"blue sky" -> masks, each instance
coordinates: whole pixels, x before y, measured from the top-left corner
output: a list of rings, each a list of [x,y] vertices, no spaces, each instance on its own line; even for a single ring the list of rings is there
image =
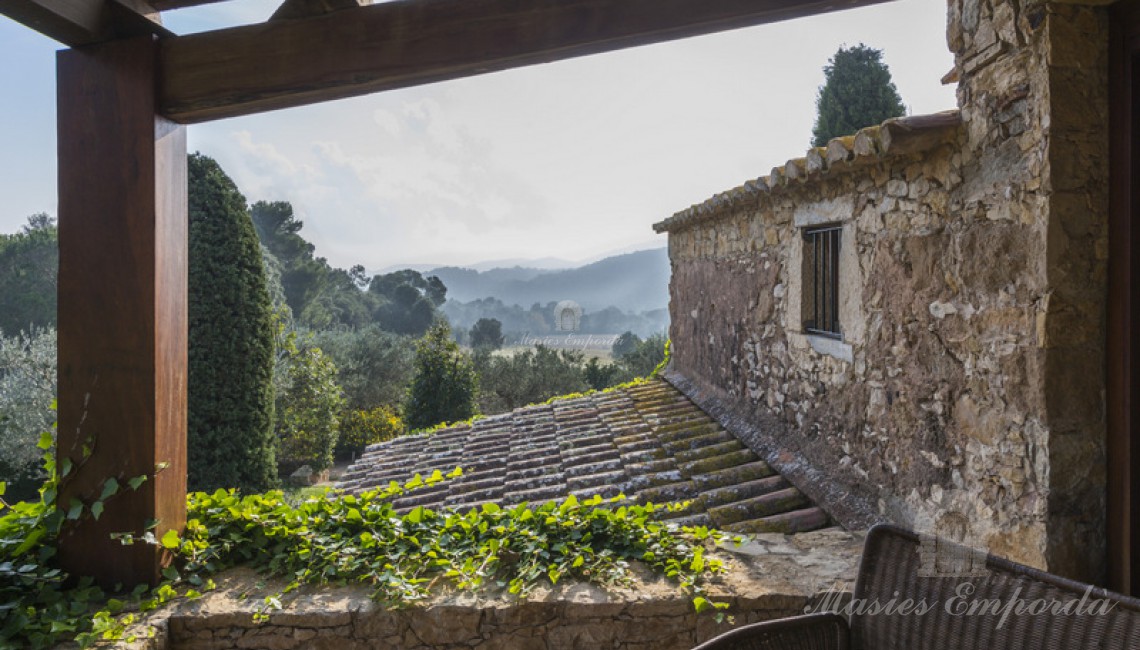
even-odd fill
[[[610,252],[665,244],[650,229],[651,224],[802,154],[808,146],[822,67],[840,45],[863,43],[881,49],[910,113],[921,114],[955,107],[954,89],[938,82],[954,63],[944,43],[945,3],[938,0],[901,0],[883,5],[301,108],[189,127],[190,148],[217,158],[250,200],[290,200],[306,225],[302,233],[337,267],[361,263],[371,270],[412,263],[466,264],[491,259],[555,257],[583,261]],[[54,57],[58,44],[0,16],[0,232],[14,232],[33,212],[56,210]],[[166,25],[179,34],[265,18],[275,6],[264,0],[241,0],[165,14]]]

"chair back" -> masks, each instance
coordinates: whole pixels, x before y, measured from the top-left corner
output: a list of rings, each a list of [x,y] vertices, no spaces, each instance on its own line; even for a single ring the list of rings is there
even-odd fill
[[[921,536],[897,527],[881,524],[869,531],[849,612],[852,647],[856,650],[944,650],[1083,649],[1140,649],[1140,601],[1053,575],[933,537]]]

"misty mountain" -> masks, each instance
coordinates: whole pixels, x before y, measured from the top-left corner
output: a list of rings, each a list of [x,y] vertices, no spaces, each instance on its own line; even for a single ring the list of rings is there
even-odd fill
[[[448,288],[447,299],[464,302],[493,297],[508,305],[517,305],[526,308],[536,303],[544,304],[566,300],[576,301],[586,312],[600,311],[608,307],[615,307],[627,313],[637,313],[667,308],[670,267],[666,248],[659,248],[609,257],[574,269],[554,270],[522,267],[500,268],[484,271],[454,267],[442,267],[430,270],[423,275],[437,275]]]

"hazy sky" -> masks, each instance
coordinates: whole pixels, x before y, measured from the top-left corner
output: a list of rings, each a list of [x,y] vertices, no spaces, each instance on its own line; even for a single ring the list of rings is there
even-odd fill
[[[363,263],[370,271],[404,263],[472,263],[490,259],[556,257],[582,261],[608,252],[664,245],[664,237],[652,234],[651,224],[805,153],[810,141],[816,91],[823,79],[822,67],[841,44],[880,47],[909,112],[917,115],[955,107],[954,89],[938,82],[953,65],[944,37],[946,3],[941,0],[901,0],[883,5],[334,102],[189,127],[189,147],[216,158],[250,200],[290,200],[306,226],[302,232],[335,267]],[[0,232],[13,232],[35,211],[56,212],[54,53],[59,45],[0,15]],[[165,13],[167,26],[179,33],[265,19],[277,3],[258,0]]]

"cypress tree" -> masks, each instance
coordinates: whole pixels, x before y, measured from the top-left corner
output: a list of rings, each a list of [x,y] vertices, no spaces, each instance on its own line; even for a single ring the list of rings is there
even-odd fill
[[[813,147],[825,146],[830,139],[853,134],[862,128],[879,124],[887,119],[905,114],[905,108],[887,67],[882,61],[882,51],[860,44],[850,48],[841,47],[824,68],[825,82],[819,89],[816,102],[817,116],[813,131]]]
[[[247,491],[261,491],[277,485],[273,425],[274,405],[273,378],[275,321],[258,239],[243,196],[217,163],[206,155],[194,154],[189,157],[189,290],[188,477],[190,490],[211,490],[221,487],[234,487]]]

